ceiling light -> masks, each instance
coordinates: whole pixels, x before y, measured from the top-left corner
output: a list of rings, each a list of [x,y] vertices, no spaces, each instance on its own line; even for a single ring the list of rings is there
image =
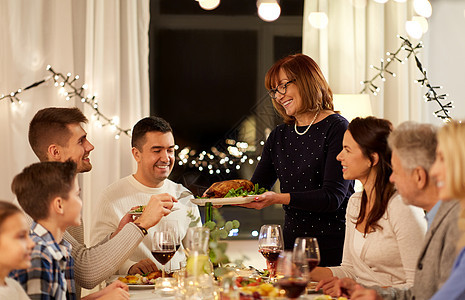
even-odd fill
[[[207,10],[212,10],[218,7],[220,3],[220,0],[199,0],[199,4],[202,9]]]
[[[427,0],[414,0],[414,9],[417,14],[426,18],[429,18],[432,14],[432,8],[431,3]]]
[[[261,19],[265,21],[270,22],[274,21],[279,18],[281,11],[281,9],[279,5],[277,0],[258,0],[257,2],[258,10],[258,14]]]

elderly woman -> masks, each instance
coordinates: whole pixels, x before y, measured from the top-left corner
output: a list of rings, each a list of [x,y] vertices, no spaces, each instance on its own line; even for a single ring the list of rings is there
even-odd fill
[[[282,204],[285,212],[285,218],[283,231],[285,248],[292,250],[296,237],[317,237],[321,253],[321,266],[337,265],[341,262],[344,237],[345,211],[348,199],[353,192],[353,181],[344,180],[341,169],[336,159],[337,154],[341,151],[343,135],[349,122],[333,110],[332,92],[319,67],[310,57],[302,54],[295,54],[284,58],[275,63],[266,74],[265,85],[269,92],[274,108],[283,119],[284,123],[272,131],[264,146],[262,157],[250,181],[268,189],[272,188],[277,179],[279,178],[281,193],[268,192],[256,197],[254,202],[241,206],[259,209],[275,204]]]
[[[415,270],[415,266],[426,229],[423,210],[419,208],[408,206],[396,191],[394,185],[389,181],[392,171],[390,164],[391,158],[391,151],[388,145],[388,137],[392,130],[392,125],[388,120],[371,117],[363,118],[357,118],[351,121],[343,138],[343,149],[337,158],[341,163],[345,179],[358,179],[363,185],[363,191],[353,194],[349,201],[346,216],[346,238],[344,244],[343,260],[340,266],[328,268],[317,267],[311,274],[313,280],[320,280],[334,277],[334,281],[325,281],[324,291],[330,290],[336,281],[337,277],[349,277],[364,285],[372,285],[402,287],[410,287],[413,283]]]
[[[462,210],[458,225],[462,231],[465,230],[465,131],[465,123],[453,121],[442,128],[441,128],[438,134],[438,145],[436,153],[436,159],[431,170],[431,175],[436,181],[437,186],[439,190],[439,197],[444,200],[459,199],[461,202]],[[465,232],[458,244],[458,249],[461,249],[459,254],[455,262],[449,278],[438,292],[431,298],[432,300],[453,299],[465,299],[465,286],[464,282],[465,274]]]

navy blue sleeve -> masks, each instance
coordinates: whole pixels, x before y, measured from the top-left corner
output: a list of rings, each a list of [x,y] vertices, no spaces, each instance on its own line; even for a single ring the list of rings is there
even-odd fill
[[[270,191],[277,179],[277,175],[271,158],[271,152],[272,146],[271,148],[273,134],[272,132],[265,143],[262,153],[260,161],[258,163],[251,180],[254,184],[258,183],[260,187],[263,187]]]
[[[323,182],[321,188],[302,192],[290,192],[290,206],[304,210],[316,212],[334,212],[348,199],[353,192],[353,181],[343,179],[341,163],[335,159],[342,149],[342,142],[345,131],[347,130],[348,122],[342,120],[333,124],[326,137],[327,148],[326,159],[322,172]]]

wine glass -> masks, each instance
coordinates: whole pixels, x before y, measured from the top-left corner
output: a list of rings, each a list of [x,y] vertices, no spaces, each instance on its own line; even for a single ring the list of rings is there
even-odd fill
[[[318,243],[316,238],[310,237],[300,237],[296,238],[293,250],[293,257],[295,261],[301,261],[306,262],[309,273],[319,264],[320,260],[320,253]]]
[[[270,276],[270,280],[273,280],[276,270],[276,262],[280,253],[282,252],[284,247],[282,230],[280,225],[271,224],[273,225],[263,225],[260,230],[259,239],[259,252],[264,256],[267,261],[267,268],[269,272]]]
[[[164,218],[160,221],[158,229],[160,231],[167,231],[172,233],[175,242],[175,246],[176,250],[175,254],[176,256],[176,252],[179,250],[181,243],[181,237],[179,231],[178,221],[176,220],[168,220]],[[170,259],[170,267],[171,273],[173,270],[172,266],[172,262]]]
[[[304,292],[309,281],[309,272],[305,261],[296,260],[292,252],[288,251],[284,251],[279,255],[277,263],[277,268],[276,272],[278,279],[278,284],[280,288],[286,291],[286,297],[289,299],[296,299]]]
[[[176,251],[176,246],[175,241],[171,232],[169,231],[155,231],[153,236],[152,243],[152,254],[157,261],[162,265],[162,278],[166,277],[165,276],[165,271],[164,269],[167,262],[171,260],[174,255]]]

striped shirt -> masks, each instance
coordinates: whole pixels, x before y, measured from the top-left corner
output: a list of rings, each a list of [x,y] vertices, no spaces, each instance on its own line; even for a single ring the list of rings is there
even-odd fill
[[[71,245],[63,239],[58,245],[50,232],[41,225],[33,221],[31,228],[31,237],[36,244],[32,252],[31,267],[27,269],[15,270],[10,273],[10,277],[16,279],[23,287],[31,299],[48,300],[75,300],[76,296],[73,271],[74,261],[70,254],[71,252]]]

